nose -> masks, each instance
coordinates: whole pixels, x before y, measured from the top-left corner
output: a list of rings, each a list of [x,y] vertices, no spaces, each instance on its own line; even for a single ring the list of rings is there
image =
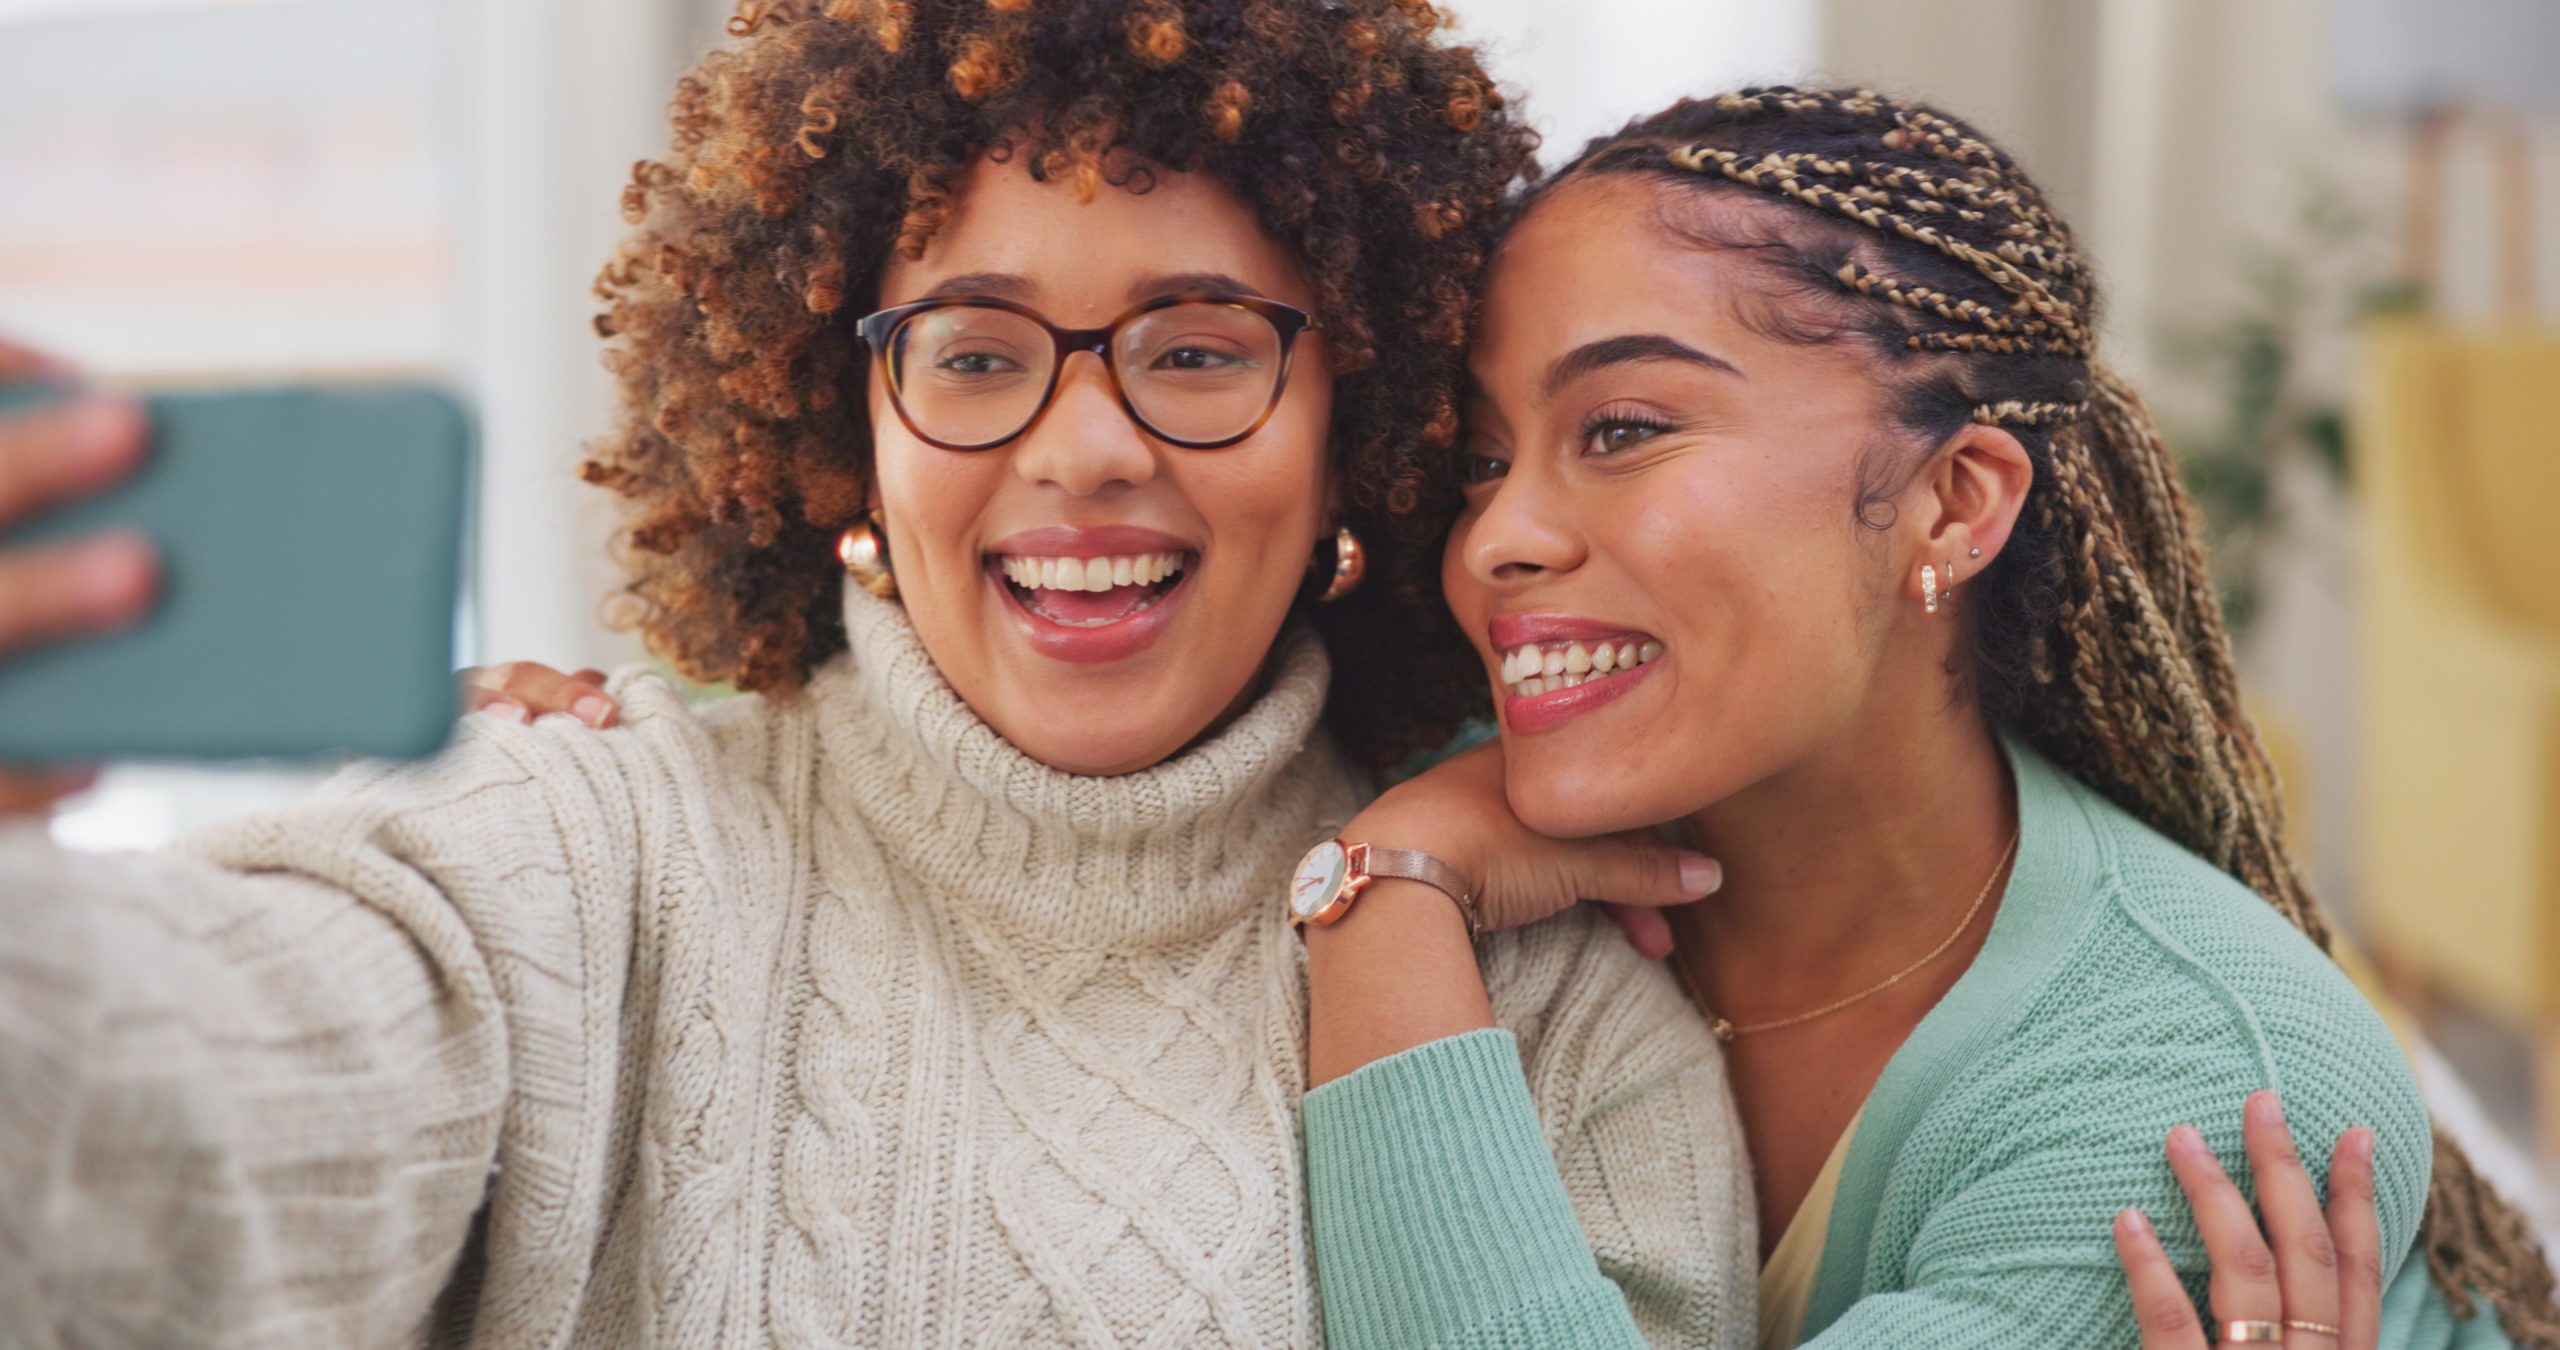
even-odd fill
[[[1101,358],[1089,351],[1072,352],[1059,372],[1059,386],[1049,405],[1016,440],[1013,456],[1014,471],[1034,486],[1053,486],[1076,496],[1091,496],[1116,485],[1137,487],[1153,478],[1157,465],[1155,446],[1125,408]]]
[[[1583,534],[1574,526],[1556,485],[1539,482],[1516,469],[1499,483],[1481,509],[1459,523],[1459,553],[1470,576],[1492,590],[1511,595],[1550,575],[1571,571],[1584,561],[1589,551]]]

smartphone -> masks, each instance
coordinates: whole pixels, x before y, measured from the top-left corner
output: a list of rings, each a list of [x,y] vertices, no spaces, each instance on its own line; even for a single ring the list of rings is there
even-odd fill
[[[153,437],[142,469],[118,487],[0,534],[0,548],[64,540],[115,527],[141,532],[159,549],[162,582],[155,611],[134,629],[0,654],[0,765],[33,766],[118,760],[427,756],[446,740],[459,710],[453,654],[474,443],[471,419],[454,397],[428,386],[381,385],[174,392],[144,397]],[[33,410],[74,391],[26,384],[0,387],[0,418]]]

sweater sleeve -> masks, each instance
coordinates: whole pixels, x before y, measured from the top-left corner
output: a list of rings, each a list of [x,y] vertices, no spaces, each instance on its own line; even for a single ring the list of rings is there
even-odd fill
[[[1309,1095],[1306,1144],[1316,1247],[1329,1342],[1349,1346],[1507,1347],[1750,1346],[1755,1335],[1756,1237],[1747,1164],[1720,1057],[1708,1032],[1662,970],[1640,959],[1603,919],[1579,913],[1488,941],[1484,959],[1497,1019],[1513,1029],[1456,1036],[1379,1061]]]
[[[1621,1292],[1599,1270],[1539,1127],[1510,1031],[1489,1029],[1428,1043],[1372,1063],[1309,1094],[1305,1106],[1306,1163],[1328,1344],[1341,1347],[1439,1347],[1448,1350],[1638,1350],[1644,1343]]]
[[[635,856],[628,809],[614,810],[559,732],[489,724],[422,766],[351,770],[314,802],[218,826],[157,857],[65,853],[30,828],[0,839],[0,1299],[19,1345],[374,1346],[420,1340],[503,1165],[507,1188],[592,1185],[597,1075],[612,1065],[610,1019],[625,965]]]

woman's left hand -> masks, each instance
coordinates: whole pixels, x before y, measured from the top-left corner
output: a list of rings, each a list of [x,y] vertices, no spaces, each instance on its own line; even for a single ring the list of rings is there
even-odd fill
[[[1473,883],[1480,920],[1489,932],[1537,923],[1584,900],[1612,902],[1623,910],[1648,914],[1659,924],[1659,908],[1697,901],[1722,885],[1722,866],[1704,855],[1674,848],[1642,833],[1578,840],[1556,840],[1533,832],[1512,813],[1504,788],[1504,765],[1498,741],[1470,749],[1389,790],[1344,828],[1343,838],[1389,847],[1419,849],[1449,864]],[[1668,927],[1661,929],[1663,950],[1668,951]]]
[[[2359,1126],[2342,1134],[2332,1156],[2326,1212],[2296,1151],[2275,1092],[2253,1094],[2245,1106],[2244,1135],[2264,1225],[2193,1126],[2179,1125],[2168,1137],[2168,1159],[2192,1207],[2211,1265],[2209,1296],[2217,1334],[2209,1337],[2153,1228],[2138,1209],[2123,1211],[2114,1226],[2117,1251],[2128,1277],[2144,1350],[2205,1350],[2206,1346],[2278,1342],[2292,1350],[2372,1350],[2377,1344],[2382,1300],[2380,1234],[2374,1200],[2372,1130]],[[2255,1323],[2262,1339],[2230,1339],[2235,1323]]]

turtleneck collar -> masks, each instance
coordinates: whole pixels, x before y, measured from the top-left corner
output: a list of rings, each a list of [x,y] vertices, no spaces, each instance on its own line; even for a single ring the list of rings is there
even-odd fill
[[[975,907],[1011,931],[1066,947],[1143,948],[1196,940],[1259,907],[1278,923],[1286,870],[1305,848],[1337,828],[1363,801],[1363,791],[1318,725],[1329,683],[1329,662],[1317,636],[1301,629],[1283,635],[1266,692],[1215,736],[1160,764],[1125,776],[1093,777],[1067,773],[1033,760],[985,723],[949,688],[899,606],[846,586],[845,613],[850,652],[811,681],[809,707],[819,719],[821,801],[828,812],[858,816],[889,862],[933,887],[946,902]]]

